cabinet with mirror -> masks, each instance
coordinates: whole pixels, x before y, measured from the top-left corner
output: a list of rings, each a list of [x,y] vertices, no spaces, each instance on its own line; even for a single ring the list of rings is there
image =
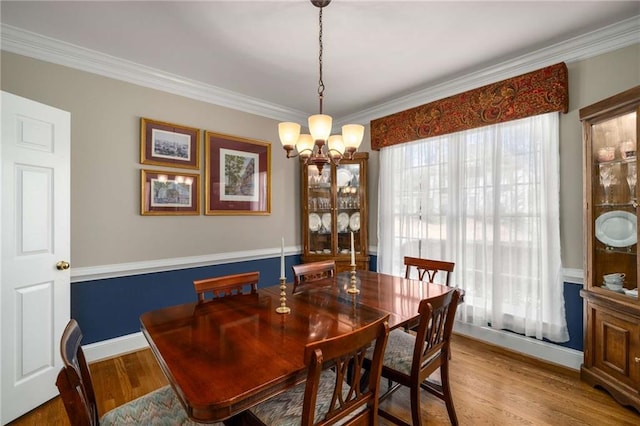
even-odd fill
[[[584,156],[584,188],[585,282],[581,294],[585,301],[584,325],[585,329],[584,362],[581,368],[581,376],[586,382],[603,387],[619,402],[640,409],[640,305],[638,301],[638,239],[637,216],[638,212],[637,181],[638,158],[637,151],[640,105],[640,86],[580,109],[583,132]]]

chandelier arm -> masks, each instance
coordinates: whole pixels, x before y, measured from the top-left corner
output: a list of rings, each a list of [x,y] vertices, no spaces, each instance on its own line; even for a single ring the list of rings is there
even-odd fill
[[[342,159],[349,159],[351,158],[346,158],[341,152],[335,149],[327,149],[327,158],[330,158],[333,163],[333,164],[337,166]],[[331,155],[332,152],[336,153],[338,155]]]
[[[337,154],[337,157],[341,158],[344,157],[343,153],[342,153],[338,150],[332,148],[328,148],[327,150],[327,154],[329,154],[333,152]]]
[[[285,148],[287,154],[286,158],[295,158],[299,156],[302,156],[305,152],[309,152],[310,153],[308,157],[302,157],[305,158],[310,158],[313,154],[314,150],[312,149],[304,149],[301,151],[297,151],[297,149],[293,148],[288,148],[290,149]],[[295,151],[295,155],[291,153]]]

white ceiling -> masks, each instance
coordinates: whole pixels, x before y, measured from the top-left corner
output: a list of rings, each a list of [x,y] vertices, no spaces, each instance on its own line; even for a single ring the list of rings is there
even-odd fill
[[[253,1],[11,1],[1,0],[0,13],[3,28],[7,25],[139,64],[159,71],[273,105],[305,116],[318,111],[318,9],[307,0]],[[324,113],[344,117],[456,78],[478,72],[622,21],[635,17],[640,26],[640,1],[390,1],[334,0],[323,12],[324,35],[323,76],[325,87]]]

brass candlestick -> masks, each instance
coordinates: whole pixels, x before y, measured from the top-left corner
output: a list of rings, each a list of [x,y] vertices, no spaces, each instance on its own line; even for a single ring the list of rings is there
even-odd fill
[[[353,294],[357,294],[361,291],[356,287],[356,265],[352,264],[350,274],[351,274],[350,283],[351,281],[351,286],[347,291],[348,293]]]
[[[286,306],[286,288],[285,281],[286,283],[286,278],[282,277],[284,278],[280,278],[280,305],[276,310],[277,313],[286,314],[290,313],[291,309],[290,308]]]

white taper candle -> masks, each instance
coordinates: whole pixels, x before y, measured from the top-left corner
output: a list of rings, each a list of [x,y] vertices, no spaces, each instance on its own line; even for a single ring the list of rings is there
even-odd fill
[[[285,270],[284,245],[284,239],[282,236],[281,247],[281,257],[280,274],[280,278],[285,278]]]
[[[354,240],[354,234],[352,230],[351,233],[351,266],[355,266],[355,257]]]

